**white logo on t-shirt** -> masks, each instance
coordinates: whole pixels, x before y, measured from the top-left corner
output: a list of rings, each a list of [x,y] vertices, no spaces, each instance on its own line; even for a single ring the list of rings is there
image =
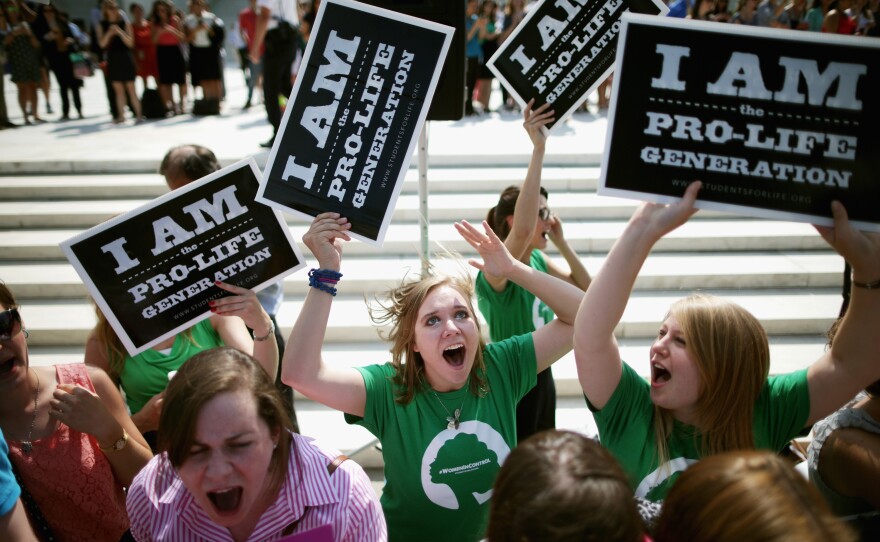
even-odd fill
[[[446,429],[437,434],[425,450],[421,467],[421,482],[426,495],[433,503],[448,509],[456,510],[470,506],[482,505],[491,498],[494,479],[499,468],[511,450],[499,433],[489,425],[480,421],[467,421],[461,423],[458,429]]]

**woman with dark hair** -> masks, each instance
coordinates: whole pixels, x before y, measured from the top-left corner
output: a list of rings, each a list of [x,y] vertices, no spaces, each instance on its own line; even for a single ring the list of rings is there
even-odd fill
[[[511,452],[499,472],[494,485],[487,535],[488,542],[643,542],[644,530],[626,475],[612,455],[597,442],[577,433],[565,431],[548,430],[537,434],[522,442]]]
[[[559,318],[536,331],[488,345],[483,342],[478,318],[473,306],[473,283],[469,276],[430,275],[406,280],[391,290],[370,311],[377,325],[390,324],[391,363],[355,368],[325,365],[321,352],[340,272],[343,241],[348,240],[349,222],[334,212],[317,215],[303,240],[321,265],[310,273],[310,289],[292,331],[282,365],[282,380],[312,399],[345,413],[347,422],[364,426],[382,441],[386,483],[381,499],[391,541],[474,541],[483,538],[493,478],[516,441],[515,405],[534,385],[537,375],[570,350],[572,319],[582,292],[570,284],[535,270],[513,258],[487,224],[483,224],[485,233],[465,222],[455,225],[462,237],[481,254],[484,263],[470,260],[476,268],[521,285],[546,301]]]
[[[564,238],[561,219],[549,210],[547,201],[549,193],[540,185],[546,141],[543,128],[553,120],[553,112],[546,103],[533,111],[534,99],[523,110],[524,126],[533,144],[533,151],[525,179],[521,187],[511,186],[503,191],[496,206],[489,210],[486,221],[514,258],[535,270],[563,280],[585,291],[590,283],[590,276],[580,259]],[[488,324],[490,337],[494,343],[511,337],[535,331],[553,320],[554,314],[544,301],[506,278],[480,272],[476,279],[476,291],[479,307]],[[549,368],[538,375],[536,385],[517,405],[517,440],[522,441],[538,431],[555,428],[556,394],[552,372]],[[548,239],[555,245],[565,260],[568,270],[557,264],[542,252],[548,247]]]
[[[58,540],[117,542],[129,528],[124,491],[152,455],[147,445],[129,417],[118,390],[104,372],[81,363],[35,367],[30,365],[27,340],[21,308],[6,285],[0,282],[0,426],[8,442],[10,459],[24,487],[31,496],[49,529]]]
[[[135,114],[135,122],[143,121],[139,99],[136,94],[134,84],[136,73],[133,53],[134,41],[132,25],[122,17],[120,8],[115,0],[105,0],[102,4],[102,12],[100,46],[106,53],[108,75],[114,91],[118,117],[112,120],[114,124],[124,123],[124,118],[126,102],[126,94]]]
[[[853,295],[832,347],[807,369],[769,377],[770,357],[767,334],[756,317],[734,302],[706,294],[693,294],[672,304],[650,349],[651,374],[648,383],[621,359],[614,332],[622,317],[639,272],[655,242],[687,221],[696,211],[694,204],[701,185],[699,181],[689,184],[682,200],[670,205],[643,203],[635,212],[584,297],[577,316],[574,349],[580,383],[596,421],[602,443],[611,450],[628,473],[638,496],[661,501],[680,472],[707,456],[733,450],[762,449],[779,452],[803,429],[836,410],[866,385],[880,378],[880,365],[877,361],[880,343],[880,233],[856,231],[839,201],[831,204],[834,227],[816,227],[821,235],[852,267]]]
[[[221,79],[222,79],[220,50],[223,36],[223,22],[214,14],[209,12],[206,0],[190,0],[191,13],[183,20],[189,46],[189,67],[193,87],[202,86],[203,96],[206,100],[215,100],[219,103],[222,94]]]
[[[152,39],[153,30],[151,22],[145,18],[144,7],[138,3],[132,3],[129,7],[132,18],[132,25],[134,36],[134,52],[136,67],[136,76],[142,78],[144,89],[149,88],[149,78],[153,78],[155,84],[158,77],[158,71],[156,55],[156,46]]]
[[[152,28],[152,39],[156,47],[156,55],[160,96],[167,110],[178,114],[182,114],[187,93],[186,72],[186,63],[181,48],[186,39],[186,35],[183,31],[182,22],[180,18],[174,14],[174,5],[168,0],[156,0],[152,6],[150,17]],[[178,85],[178,101],[174,102],[172,85]]]
[[[269,540],[331,524],[334,542],[386,541],[386,526],[371,483],[362,468],[335,451],[324,449],[308,438],[293,433],[286,407],[272,380],[253,358],[233,348],[216,348],[193,356],[170,381],[161,418],[159,444],[161,452],[138,474],[128,492],[127,505],[132,522],[132,533],[138,541],[223,540]]]
[[[73,66],[70,56],[72,52],[79,51],[69,24],[59,17],[56,7],[52,5],[40,5],[38,9],[34,29],[41,43],[43,53],[59,85],[59,90],[62,102],[62,120],[69,120],[70,108],[70,94],[73,98],[73,104],[77,111],[79,118],[83,118],[80,90],[82,81],[74,77]]]
[[[832,514],[814,488],[785,460],[769,452],[749,451],[737,451],[717,455],[703,460],[683,473],[669,493],[654,534],[654,542],[739,542],[745,540],[767,542],[854,542],[858,539],[841,521]]]
[[[41,81],[41,58],[39,41],[23,18],[18,6],[15,2],[5,2],[2,7],[5,11],[6,17],[6,28],[1,29],[11,72],[12,81],[17,87],[19,105],[22,111],[25,124],[32,124],[31,119],[35,122],[43,122],[37,111],[37,88]]]

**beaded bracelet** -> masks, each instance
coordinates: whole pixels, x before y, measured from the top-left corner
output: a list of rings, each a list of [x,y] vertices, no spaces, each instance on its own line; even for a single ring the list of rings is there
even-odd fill
[[[339,280],[343,275],[336,271],[328,269],[311,269],[308,274],[309,278],[309,285],[312,287],[330,294],[336,297],[337,291],[333,285],[337,284]]]
[[[861,288],[871,290],[880,289],[880,280],[875,281],[866,283],[852,280],[852,285]]]

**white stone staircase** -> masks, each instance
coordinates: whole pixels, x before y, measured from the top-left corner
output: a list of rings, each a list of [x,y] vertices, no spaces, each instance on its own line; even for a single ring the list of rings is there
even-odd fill
[[[843,263],[808,225],[777,222],[702,211],[687,224],[660,242],[643,270],[618,331],[625,359],[644,375],[648,373],[648,347],[670,303],[695,288],[726,296],[742,304],[762,321],[771,337],[772,372],[785,372],[806,366],[821,354],[824,342],[822,335],[839,311]],[[82,361],[85,339],[95,320],[82,282],[62,255],[57,243],[114,215],[133,208],[167,191],[161,177],[138,163],[102,165],[103,173],[48,163],[41,173],[0,177],[0,276],[19,298],[30,334],[31,360],[36,364]],[[326,359],[334,365],[360,365],[388,361],[387,347],[379,341],[367,314],[364,300],[401,279],[407,270],[418,271],[419,223],[416,171],[410,169],[382,250],[352,241],[345,248],[342,279],[327,334]],[[591,272],[596,272],[637,202],[595,195],[599,169],[589,164],[568,165],[548,163],[543,184],[550,192],[549,205],[563,220],[565,234]],[[526,171],[524,165],[484,155],[481,167],[434,166],[429,173],[430,238],[433,251],[453,250],[468,258],[473,252],[456,234],[451,222],[464,218],[475,223],[482,220],[504,186],[520,183]],[[302,430],[348,453],[367,447],[356,459],[366,467],[381,467],[381,457],[369,444],[372,438],[364,429],[345,425],[341,414],[299,397],[296,406]],[[593,426],[578,385],[571,354],[553,367],[559,396],[558,426],[590,431]],[[286,334],[294,322],[308,286],[304,271],[285,279],[285,300],[277,319]],[[289,219],[294,238],[299,241],[307,223]]]

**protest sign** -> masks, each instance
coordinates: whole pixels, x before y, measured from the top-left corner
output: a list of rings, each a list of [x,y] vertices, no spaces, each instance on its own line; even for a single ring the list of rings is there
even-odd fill
[[[606,147],[598,193],[666,202],[681,196],[690,181],[703,180],[698,206],[756,216],[831,225],[830,201],[840,199],[858,228],[880,231],[880,181],[880,131],[876,130],[880,109],[880,40],[694,21],[681,21],[626,14],[623,19]]]
[[[551,0],[542,2],[533,8],[488,61],[488,66],[522,107],[531,99],[535,98],[535,108],[549,102],[556,113],[554,123],[547,126],[551,130],[575,111],[595,88],[611,74],[616,51],[621,15],[627,11],[655,15],[669,12],[666,6],[661,0]]]
[[[449,27],[347,0],[326,0],[321,6],[289,101],[265,169],[257,201],[308,219],[328,211],[339,212],[350,220],[352,237],[377,246],[381,246],[420,131],[424,123],[454,29]]]
[[[208,301],[231,295],[213,284],[218,280],[257,291],[304,266],[304,260],[279,212],[254,201],[259,184],[259,172],[254,159],[239,162],[162,196],[149,203],[110,220],[61,243],[61,248],[86,285],[91,295],[130,354],[135,355],[210,316]]]

